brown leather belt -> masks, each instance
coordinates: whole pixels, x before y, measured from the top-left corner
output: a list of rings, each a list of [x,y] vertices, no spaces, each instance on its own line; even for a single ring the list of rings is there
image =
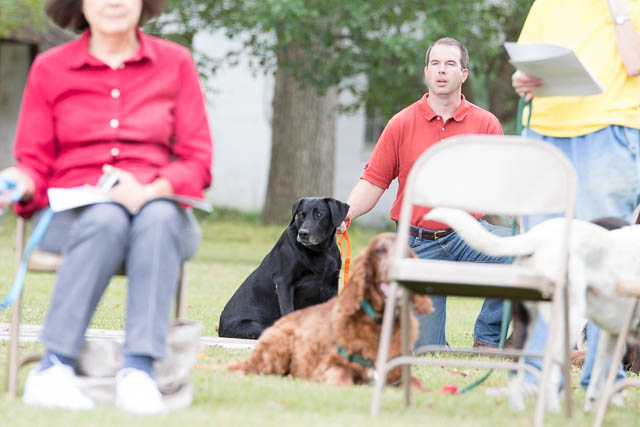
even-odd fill
[[[436,230],[432,231],[412,226],[410,226],[409,231],[409,235],[421,239],[426,240],[430,240],[434,241],[444,237],[450,234],[454,231],[452,228],[441,230]]]

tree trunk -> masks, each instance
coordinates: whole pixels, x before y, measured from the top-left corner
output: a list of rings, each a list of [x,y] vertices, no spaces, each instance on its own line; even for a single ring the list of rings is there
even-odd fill
[[[273,103],[272,140],[271,159],[266,197],[262,217],[263,223],[270,224],[288,222],[291,216],[291,206],[298,198],[312,196],[331,197],[333,193],[334,171],[336,113],[338,102],[338,92],[336,88],[331,88],[322,95],[312,86],[302,87],[293,74],[291,68],[280,66],[283,61],[290,61],[304,54],[301,49],[294,47],[278,57],[278,69],[276,73]]]

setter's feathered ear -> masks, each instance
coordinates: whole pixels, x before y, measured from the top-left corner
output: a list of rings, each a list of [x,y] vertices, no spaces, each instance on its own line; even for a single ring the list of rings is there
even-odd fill
[[[343,314],[349,316],[361,309],[361,301],[363,298],[367,280],[370,280],[371,272],[367,271],[372,267],[369,266],[368,257],[369,249],[359,254],[354,260],[352,266],[352,271],[348,283],[341,292],[338,303]]]

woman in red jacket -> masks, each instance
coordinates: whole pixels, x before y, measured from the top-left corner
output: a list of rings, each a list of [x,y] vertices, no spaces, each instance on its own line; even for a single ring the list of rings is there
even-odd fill
[[[14,182],[23,193],[15,211],[27,218],[48,206],[47,189],[53,187],[95,186],[105,171],[116,173],[118,184],[106,192],[112,201],[57,213],[39,247],[64,254],[64,262],[59,271],[41,338],[47,352],[38,366],[31,371],[25,384],[24,403],[81,410],[93,408],[93,402],[77,388],[73,366],[82,348],[85,331],[110,278],[124,265],[128,279],[128,292],[124,364],[117,376],[116,405],[129,412],[154,413],[166,411],[153,376],[152,362],[164,356],[170,309],[182,262],[192,256],[200,240],[200,231],[191,213],[167,198],[175,194],[200,198],[211,182],[212,142],[197,72],[189,51],[176,44],[144,34],[137,27],[162,11],[165,2],[152,0],[46,0],[46,12],[59,26],[85,32],[77,39],[39,55],[32,66],[23,97],[14,150],[16,165],[1,172],[0,176]],[[10,205],[6,196],[0,196],[0,210]]]

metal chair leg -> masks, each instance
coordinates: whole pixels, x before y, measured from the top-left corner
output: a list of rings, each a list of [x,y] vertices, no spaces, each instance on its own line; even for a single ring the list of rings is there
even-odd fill
[[[186,320],[186,305],[187,295],[186,282],[187,284],[186,275],[186,269],[184,263],[182,264],[176,293],[175,314],[176,320],[178,323],[182,322]]]
[[[19,359],[19,334],[21,315],[21,309],[22,295],[19,295],[12,307],[12,316],[10,330],[10,336],[7,371],[7,395],[9,399],[14,399],[17,395],[18,372],[20,364]],[[23,218],[18,218],[16,223],[15,246],[15,260],[14,277],[18,271],[24,247],[25,225]]]
[[[551,313],[551,317],[549,320],[549,332],[545,348],[540,382],[539,382],[537,402],[534,414],[534,426],[539,427],[543,426],[544,422],[546,407],[546,393],[549,387],[549,383],[551,379],[551,371],[553,367],[553,353],[557,340],[558,328],[550,327],[550,325],[557,325],[557,322],[561,317],[560,309],[561,299],[564,295],[561,285],[556,285],[552,302]]]
[[[19,296],[14,303],[12,307],[12,316],[10,330],[10,337],[8,361],[7,382],[7,394],[9,399],[13,399],[17,397],[17,391],[19,368],[20,364],[19,357],[19,335],[21,311],[21,304],[22,296]]]
[[[401,351],[402,356],[408,356],[410,351],[409,344],[410,319],[409,321],[409,291],[404,288],[401,300],[401,314],[400,318],[401,336]],[[404,364],[401,369],[401,376],[404,392],[404,398],[405,408],[411,405],[411,364]]]
[[[379,412],[383,387],[386,382],[386,363],[388,358],[393,324],[393,320],[396,302],[396,296],[399,284],[392,280],[390,287],[390,291],[386,302],[380,339],[376,364],[376,376],[371,407],[371,415],[376,416]]]
[[[563,342],[564,352],[564,362],[562,368],[564,380],[565,412],[566,417],[569,418],[572,416],[573,403],[571,379],[571,364],[570,351],[571,345],[570,340],[569,307],[568,286],[564,286],[563,289],[563,305],[562,303],[564,322],[564,338]]]
[[[623,358],[627,335],[636,310],[638,307],[639,298],[633,298],[629,305],[617,340],[613,357],[612,357],[610,366],[603,392],[598,403],[597,410],[594,423],[594,427],[599,427],[602,425],[611,396],[613,392],[617,369]]]

